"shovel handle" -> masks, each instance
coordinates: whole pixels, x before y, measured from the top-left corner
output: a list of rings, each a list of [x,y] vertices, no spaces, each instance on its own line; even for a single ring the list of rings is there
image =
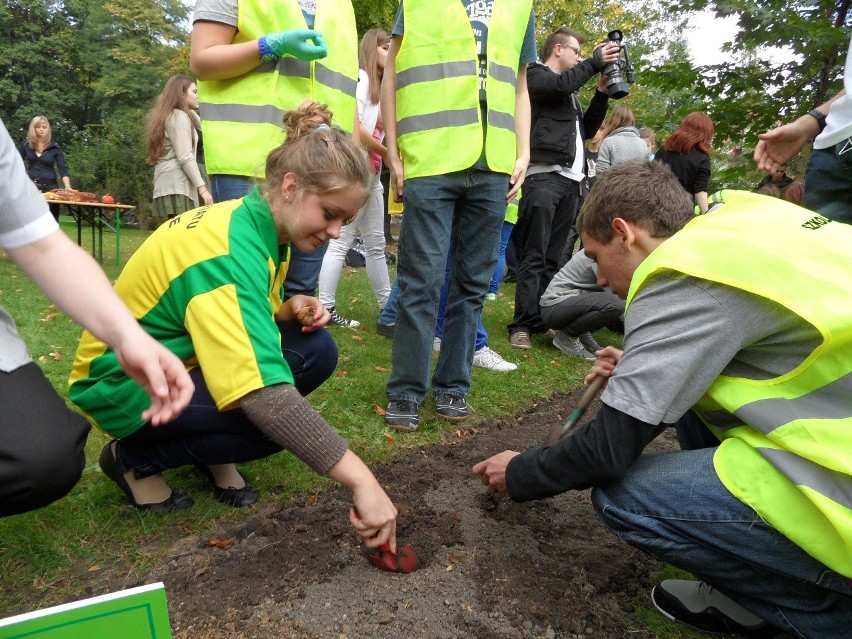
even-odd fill
[[[551,446],[559,442],[580,419],[584,414],[593,400],[606,382],[606,378],[598,375],[589,385],[583,394],[576,408],[570,415],[563,425],[556,424],[550,431],[545,441],[545,446]]]

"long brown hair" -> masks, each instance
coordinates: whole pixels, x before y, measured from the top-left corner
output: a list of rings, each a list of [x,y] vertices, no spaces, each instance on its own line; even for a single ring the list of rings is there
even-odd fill
[[[618,128],[626,127],[635,125],[635,118],[633,112],[627,105],[619,104],[612,112],[609,117],[605,126],[606,135],[608,135]]]
[[[153,165],[157,163],[164,153],[165,123],[175,110],[179,110],[187,114],[191,118],[186,99],[186,93],[188,89],[195,82],[191,77],[184,75],[175,75],[168,80],[162,92],[149,112],[146,121],[146,140],[147,162]],[[192,135],[194,140],[196,135],[193,127]]]
[[[390,42],[390,34],[381,29],[370,29],[363,36],[360,44],[359,55],[359,67],[364,70],[368,77],[370,89],[370,102],[373,104],[378,104],[380,99],[383,70],[378,68],[378,48]]]
[[[31,121],[28,130],[27,140],[30,147],[34,150],[39,151],[43,151],[51,145],[52,141],[52,129],[48,119],[44,116],[39,115],[34,117]],[[39,149],[37,146],[37,137],[35,129],[36,125],[43,123],[47,125],[47,133],[44,144],[45,144],[44,148]]]
[[[706,114],[702,112],[692,112],[685,117],[677,130],[666,139],[664,146],[665,150],[680,153],[687,154],[696,146],[705,153],[709,153],[711,149],[711,144],[714,133],[714,125],[712,119]]]

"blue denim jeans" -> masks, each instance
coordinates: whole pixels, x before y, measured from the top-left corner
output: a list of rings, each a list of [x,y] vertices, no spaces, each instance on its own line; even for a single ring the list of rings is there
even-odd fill
[[[501,232],[500,245],[497,264],[490,283],[489,292],[496,294],[499,290],[500,284],[503,278],[506,265],[506,252],[510,237],[515,226],[514,224],[504,221]]]
[[[807,166],[805,181],[804,206],[833,220],[852,224],[852,137],[830,148],[814,150]]]
[[[440,293],[438,313],[436,323],[435,336],[443,341],[443,327],[449,295],[450,267],[452,256],[452,250],[446,262],[445,280]],[[482,313],[480,312],[475,341],[474,350],[478,351],[487,346],[487,341],[488,335],[482,320]]]
[[[224,411],[219,410],[210,394],[199,366],[189,373],[196,387],[189,405],[177,419],[162,427],[152,427],[150,422],[131,435],[121,440],[119,463],[126,467],[135,469],[140,476],[147,476],[184,465],[206,464],[241,463],[263,458],[281,451],[281,447],[262,432],[248,419],[240,408]],[[338,354],[336,344],[330,333],[324,327],[310,333],[302,333],[300,324],[296,321],[278,322],[281,334],[282,352],[294,376],[296,389],[305,397],[332,375],[337,364]]]
[[[295,245],[290,245],[291,256],[284,284],[284,300],[297,294],[315,296],[320,272],[323,260],[328,244],[325,243],[312,253],[307,253],[300,250]],[[254,184],[253,180],[247,176],[224,175],[211,175],[211,194],[216,202],[244,197],[251,189]]]
[[[465,397],[470,389],[470,373],[474,351],[476,328],[497,258],[500,230],[505,214],[509,175],[469,169],[445,175],[406,179],[404,186],[405,220],[400,230],[398,274],[400,293],[392,353],[392,370],[386,389],[389,400],[423,401],[429,384],[432,348],[440,295],[450,246],[454,247],[450,268],[449,296],[444,328],[444,340],[432,381],[433,392]]]
[[[690,572],[766,621],[795,636],[812,639],[842,636],[852,625],[852,589],[848,580],[828,569],[763,521],[756,512],[733,496],[719,480],[713,466],[714,447],[670,453],[643,455],[621,479],[592,491],[592,502],[606,526],[623,540],[661,560]]]

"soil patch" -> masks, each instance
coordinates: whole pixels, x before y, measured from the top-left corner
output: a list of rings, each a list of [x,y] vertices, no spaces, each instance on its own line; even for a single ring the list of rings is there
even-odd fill
[[[189,537],[172,547],[167,558],[144,579],[165,582],[175,639],[359,638],[390,639],[413,637],[475,639],[554,638],[624,639],[637,603],[645,598],[660,565],[608,533],[594,513],[587,492],[574,492],[544,501],[518,504],[489,496],[470,470],[473,464],[503,449],[521,450],[541,443],[553,423],[565,420],[580,398],[581,388],[532,406],[520,415],[477,425],[475,429],[449,434],[443,444],[406,451],[374,470],[400,510],[398,540],[413,545],[421,562],[417,571],[408,575],[381,572],[368,563],[348,523],[349,493],[336,487],[320,493],[318,498],[259,513],[235,530],[214,531],[203,540]],[[657,451],[677,448],[673,434],[661,437],[653,445]],[[233,541],[224,548],[207,546],[210,537]],[[588,414],[594,414],[600,404],[594,403]]]

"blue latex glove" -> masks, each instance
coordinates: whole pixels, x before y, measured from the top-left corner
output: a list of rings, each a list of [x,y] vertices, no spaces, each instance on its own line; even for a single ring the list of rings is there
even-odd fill
[[[266,36],[266,43],[277,55],[282,56],[289,54],[302,60],[311,61],[326,57],[328,53],[327,46],[320,31],[305,29],[295,29]]]

